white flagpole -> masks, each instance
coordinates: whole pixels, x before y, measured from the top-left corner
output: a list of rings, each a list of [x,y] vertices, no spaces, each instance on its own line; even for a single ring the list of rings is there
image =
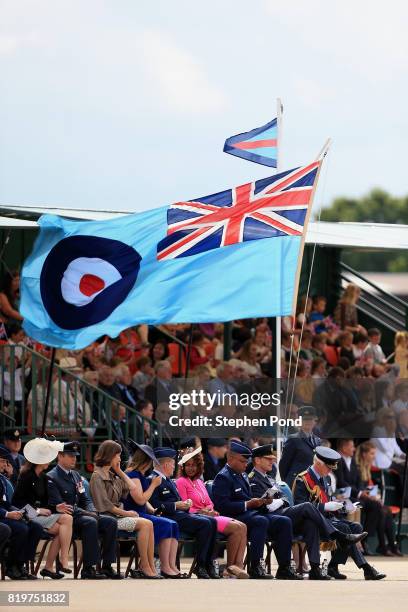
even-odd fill
[[[273,342],[275,343],[276,368],[275,376],[278,381],[281,376],[281,317],[277,316],[275,319],[275,326]],[[281,147],[282,139],[282,121],[283,107],[280,97],[277,100],[277,168],[276,166],[277,174],[282,166],[282,159],[281,155],[282,145]],[[277,463],[278,465],[281,457],[281,429],[279,425],[277,427],[277,437],[276,441],[277,449]],[[281,406],[279,405],[277,409],[277,415],[279,419],[281,416]],[[280,391],[280,384],[278,384],[277,390]]]

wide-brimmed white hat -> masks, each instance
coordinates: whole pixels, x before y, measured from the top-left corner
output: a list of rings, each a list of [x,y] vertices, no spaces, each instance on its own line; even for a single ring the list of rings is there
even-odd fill
[[[37,465],[49,463],[57,457],[58,453],[63,451],[64,447],[64,443],[56,441],[51,441],[44,438],[36,438],[29,441],[25,446],[23,452],[24,456],[29,462]]]
[[[202,447],[200,446],[189,452],[187,453],[183,455],[183,456],[178,463],[178,465],[182,465],[188,461],[193,457],[198,454],[202,452]]]

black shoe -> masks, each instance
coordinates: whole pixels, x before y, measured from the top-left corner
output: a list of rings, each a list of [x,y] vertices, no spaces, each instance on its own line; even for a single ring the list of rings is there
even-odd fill
[[[56,572],[53,572],[45,568],[44,567],[41,571],[40,569],[40,574],[43,578],[47,577],[53,579],[60,579],[64,578],[64,574]]]
[[[27,580],[27,577],[23,574],[22,574],[20,570],[17,566],[14,565],[9,567],[5,569],[5,575],[11,579],[12,580]]]
[[[198,579],[210,579],[210,577],[205,567],[203,566],[197,566],[194,571],[194,573]]]
[[[333,578],[327,574],[323,573],[321,569],[318,565],[313,565],[310,570],[309,573],[309,580],[332,580]]]
[[[328,576],[329,576],[337,580],[343,580],[347,579],[347,576],[346,575],[339,572],[337,566],[330,566],[329,564],[328,569]]]
[[[364,567],[364,576],[365,580],[380,580],[386,577],[386,575],[377,571],[374,567],[368,564]]]
[[[69,574],[73,573],[71,572],[73,571],[69,568],[66,568],[62,566],[61,562],[57,559],[56,566],[56,571],[60,573]]]
[[[343,533],[338,530],[335,537],[336,541],[342,546],[344,547],[350,546],[359,542],[363,540],[368,536],[368,532],[364,532],[356,534],[349,533]]]
[[[157,574],[152,576],[144,573],[143,570],[139,570],[139,577],[143,579],[163,579],[163,577],[162,576]]]
[[[207,568],[207,572],[210,578],[213,579],[220,579],[218,563],[216,561],[212,561]]]
[[[101,573],[105,575],[107,578],[114,579],[124,579],[124,575],[121,573],[119,573],[115,570],[109,565],[103,565],[101,571]]]
[[[106,579],[106,578],[105,574],[96,571],[94,567],[90,566],[85,568],[81,571],[81,579],[96,580],[102,579]]]
[[[400,549],[395,546],[396,547],[391,547],[390,550],[393,556],[403,557],[405,555],[399,550]]]
[[[265,569],[262,564],[263,563],[256,563],[258,564],[251,565],[251,568],[249,572],[249,578],[252,579],[273,579],[272,575],[266,573]]]
[[[279,566],[275,576],[276,579],[285,580],[303,580],[303,576],[298,575],[292,568],[292,567],[288,565],[289,566]]]
[[[26,580],[35,580],[39,579],[34,575],[28,572],[24,567],[20,567],[19,569],[21,574],[25,577]]]

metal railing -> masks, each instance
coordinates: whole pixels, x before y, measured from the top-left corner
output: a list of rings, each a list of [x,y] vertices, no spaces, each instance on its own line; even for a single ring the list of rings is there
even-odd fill
[[[346,264],[340,261],[340,276],[342,283],[342,287],[349,283],[357,284],[360,288],[361,292],[360,298],[357,305],[358,310],[377,321],[382,326],[394,332],[406,329],[408,321],[408,303],[396,296],[386,291]]]
[[[82,464],[89,463],[96,446],[104,439],[114,439],[120,441],[125,441],[130,438],[140,443],[144,443],[147,436],[152,447],[161,445],[162,434],[160,424],[143,416],[134,408],[127,405],[94,386],[72,372],[55,365],[53,371],[53,377],[45,432],[61,440],[75,439],[84,443],[85,447],[81,460]],[[25,437],[31,437],[41,432],[44,410],[47,382],[50,363],[49,359],[24,345],[1,344],[0,349],[0,423],[1,431],[9,427],[17,427]],[[93,452],[86,451],[87,447]]]

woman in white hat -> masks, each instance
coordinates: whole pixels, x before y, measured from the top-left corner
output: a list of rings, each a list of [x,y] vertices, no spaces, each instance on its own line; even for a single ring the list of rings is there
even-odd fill
[[[52,513],[48,503],[48,491],[46,471],[50,463],[56,458],[59,451],[63,450],[63,443],[48,440],[44,438],[35,438],[26,444],[23,451],[26,461],[20,471],[13,497],[12,504],[19,508],[28,507],[28,518],[42,525],[43,529],[54,537],[48,550],[45,567],[39,573],[44,577],[55,579],[63,578],[64,574],[54,571],[53,567],[58,554],[60,554],[60,560],[64,573],[72,573],[68,566],[68,555],[72,534],[72,516],[66,513],[66,509],[55,507],[63,513]]]

